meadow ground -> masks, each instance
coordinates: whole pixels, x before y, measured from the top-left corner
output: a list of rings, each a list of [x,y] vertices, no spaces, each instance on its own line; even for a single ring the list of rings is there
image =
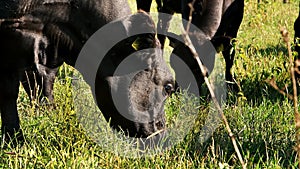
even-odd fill
[[[297,168],[298,163],[294,149],[295,143],[295,129],[292,102],[272,88],[265,80],[275,78],[277,84],[287,92],[292,93],[290,80],[287,50],[279,32],[281,26],[285,26],[293,38],[293,23],[298,13],[299,0],[291,0],[287,5],[278,0],[265,0],[259,5],[253,0],[245,0],[245,15],[240,29],[235,47],[237,51],[233,69],[235,79],[240,88],[240,92],[234,93],[229,92],[224,110],[236,138],[243,157],[249,168]],[[8,147],[0,149],[0,168],[241,168],[229,137],[222,123],[215,131],[211,137],[204,142],[199,141],[199,132],[207,113],[199,112],[199,117],[195,119],[193,127],[182,141],[172,148],[156,155],[147,157],[131,158],[117,154],[112,151],[107,151],[88,136],[78,119],[75,111],[76,105],[73,99],[75,92],[72,85],[74,70],[67,66],[63,66],[55,83],[55,106],[40,105],[35,102],[30,103],[29,99],[22,88],[18,102],[22,128],[26,136],[26,140],[23,146],[14,148]],[[168,121],[170,125],[179,113],[181,108],[185,106],[192,110],[200,110],[205,112],[206,102],[196,106],[189,99],[185,99],[184,96],[173,97],[167,101],[166,109],[168,116]],[[113,145],[115,149],[123,150],[121,145]],[[131,7],[135,8],[134,0],[129,0]],[[155,9],[155,3],[152,8]]]

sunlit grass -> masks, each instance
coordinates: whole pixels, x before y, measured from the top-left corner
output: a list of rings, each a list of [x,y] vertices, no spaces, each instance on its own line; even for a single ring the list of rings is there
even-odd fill
[[[21,120],[21,125],[26,137],[24,145],[20,147],[0,149],[0,168],[229,168],[241,168],[228,135],[221,122],[211,137],[205,142],[201,142],[201,130],[207,117],[209,103],[204,100],[196,101],[191,97],[185,98],[184,94],[168,99],[165,109],[168,117],[168,126],[174,125],[184,106],[199,114],[191,124],[191,129],[183,140],[172,148],[156,155],[136,159],[123,156],[107,150],[93,138],[89,136],[79,120],[73,98],[76,93],[72,86],[74,72],[72,68],[65,66],[60,71],[59,76],[55,83],[55,102],[53,106],[31,103],[22,88],[18,102],[18,108]],[[233,70],[235,79],[242,89],[239,93],[229,93],[228,100],[229,104],[225,104],[224,111],[236,137],[243,156],[249,168],[296,168],[297,164],[294,148],[295,143],[294,132],[293,107],[288,99],[280,95],[265,82],[266,79],[275,78],[279,86],[284,88],[285,84],[290,85],[290,80],[287,65],[287,52],[279,34],[279,26],[287,26],[291,36],[293,35],[293,22],[296,18],[299,0],[294,0],[287,4],[272,0],[263,3],[258,7],[255,1],[246,0],[245,14],[241,28],[238,35],[236,47],[237,52]],[[117,150],[122,150],[122,145],[113,144],[107,140]],[[131,8],[135,10],[134,0],[130,0]],[[290,86],[286,86],[286,91],[291,92]],[[107,132],[102,132],[103,136],[108,136]],[[152,9],[156,6],[154,2]],[[102,118],[99,113],[97,117]]]

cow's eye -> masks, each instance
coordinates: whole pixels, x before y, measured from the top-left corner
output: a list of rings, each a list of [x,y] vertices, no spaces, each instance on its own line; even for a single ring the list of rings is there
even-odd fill
[[[174,91],[174,87],[173,84],[169,83],[168,82],[165,86],[164,84],[164,91],[167,95],[171,95]]]

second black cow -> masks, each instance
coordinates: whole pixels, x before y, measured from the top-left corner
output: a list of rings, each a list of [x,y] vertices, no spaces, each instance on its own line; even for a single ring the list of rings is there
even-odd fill
[[[193,5],[194,10],[192,13],[192,24],[199,28],[200,32],[193,33],[195,38],[197,36],[202,38],[198,38],[199,44],[194,44],[196,48],[200,44],[205,40],[210,40],[217,50],[221,50],[225,59],[226,65],[226,71],[225,75],[228,82],[233,82],[233,77],[231,73],[231,69],[233,65],[235,50],[233,49],[233,45],[237,36],[238,30],[242,21],[244,12],[244,0],[195,0]],[[182,17],[185,21],[189,20],[190,10],[189,4],[193,1],[191,0],[156,0],[158,7],[158,11],[162,13],[166,13],[172,15],[175,13],[181,13]],[[189,66],[191,70],[198,70],[193,72],[196,78],[200,79],[201,73],[195,61],[189,60],[193,58],[182,57],[191,52],[182,44],[176,47],[173,52],[184,60]],[[157,28],[159,32],[165,32],[168,30],[171,18],[164,15],[159,15],[159,20]],[[142,9],[149,12],[151,3],[152,0],[137,0],[137,8]],[[163,47],[165,40],[165,35],[158,35]],[[192,32],[195,30],[189,30]]]

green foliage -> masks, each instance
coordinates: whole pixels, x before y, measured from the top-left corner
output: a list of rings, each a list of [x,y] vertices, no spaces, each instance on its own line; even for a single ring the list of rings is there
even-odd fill
[[[199,113],[191,130],[183,141],[171,149],[154,156],[135,159],[121,156],[105,150],[91,138],[87,136],[86,132],[77,119],[73,98],[75,93],[72,87],[73,75],[75,74],[74,69],[64,65],[59,72],[59,77],[55,83],[55,105],[41,105],[35,102],[31,104],[22,87],[18,101],[18,108],[26,140],[23,146],[0,148],[0,168],[241,168],[229,137],[222,123],[207,141],[201,143],[199,131],[204,125],[204,121],[207,116],[207,108],[209,104],[204,100],[200,100],[200,104],[195,104],[195,100],[191,96],[187,98],[185,94],[174,96],[167,101],[166,110],[168,118],[168,125],[172,127],[184,106]],[[293,110],[292,103],[285,97],[281,95],[265,81],[274,77],[279,87],[283,88],[288,93],[292,93],[288,64],[287,50],[280,36],[279,27],[285,26],[293,37],[293,23],[298,12],[298,0],[290,0],[289,4],[284,4],[280,1],[266,0],[259,5],[253,0],[246,0],[245,14],[235,47],[237,51],[233,70],[235,79],[241,90],[236,93],[229,92],[228,103],[224,106],[225,114],[236,137],[243,156],[249,168],[296,168],[298,163],[294,149],[295,144]],[[129,0],[131,7],[135,12],[135,0]],[[172,48],[167,48],[169,54]],[[156,6],[154,2],[152,9]]]

